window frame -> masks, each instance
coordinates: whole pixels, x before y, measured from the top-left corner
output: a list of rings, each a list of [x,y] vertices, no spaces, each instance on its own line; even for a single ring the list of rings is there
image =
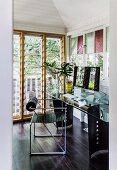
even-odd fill
[[[20,90],[21,88],[20,93],[20,116],[17,116],[13,117],[13,122],[23,121],[24,120],[28,120],[30,119],[32,115],[30,114],[27,116],[23,114],[24,110],[24,79],[24,48],[24,36],[27,35],[42,36],[42,65],[46,60],[46,38],[50,37],[51,38],[60,38],[61,42],[61,46],[60,49],[61,53],[60,58],[61,62],[62,62],[66,61],[65,54],[66,49],[65,48],[65,35],[63,34],[56,34],[40,32],[27,31],[23,30],[14,30],[13,35],[16,34],[20,34]],[[42,67],[42,100],[42,108],[46,107],[46,100],[45,102],[46,94],[46,68],[44,67]]]

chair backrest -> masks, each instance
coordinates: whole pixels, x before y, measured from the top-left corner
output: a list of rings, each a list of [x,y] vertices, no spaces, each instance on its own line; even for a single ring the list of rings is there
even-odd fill
[[[54,97],[52,97],[53,101],[53,105],[55,114],[58,114],[56,115],[61,114],[65,112],[65,103],[62,101]],[[57,108],[57,109],[56,110],[56,108]],[[60,109],[59,110],[59,108],[60,108]],[[62,110],[62,108],[63,108],[63,109]]]

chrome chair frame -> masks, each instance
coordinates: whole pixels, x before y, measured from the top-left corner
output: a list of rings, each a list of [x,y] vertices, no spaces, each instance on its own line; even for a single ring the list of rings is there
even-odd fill
[[[68,108],[64,107],[64,108],[63,107],[59,108],[51,108],[51,109],[55,110],[56,109],[64,110],[64,128],[62,124],[62,133],[60,134],[52,134],[48,127],[47,128],[46,123],[53,123],[56,128],[58,129],[55,124],[55,121],[54,123],[52,119],[52,122],[48,122],[44,121],[42,122],[42,119],[40,122],[36,121],[38,122],[35,122],[33,119],[36,114],[37,116],[40,114],[36,113],[35,109],[33,112],[34,112],[30,123],[30,156],[37,155],[62,155],[66,154],[66,114],[67,110],[66,109]],[[52,137],[57,145],[58,145],[61,151],[47,151],[49,152],[45,151],[41,152],[42,151],[38,152],[32,152],[32,124],[34,124],[34,138],[37,137]],[[36,131],[35,124],[38,123],[43,123],[43,124],[45,128],[46,128],[50,135],[36,135]],[[57,137],[64,137],[64,147],[61,146],[58,142],[56,138]],[[50,109],[50,108],[46,108],[46,110],[49,109]],[[64,135],[63,132],[63,128],[64,130]],[[45,116],[43,113],[43,117]],[[41,115],[42,117],[42,114]],[[57,123],[57,120],[56,121]],[[62,121],[63,123],[63,120]]]

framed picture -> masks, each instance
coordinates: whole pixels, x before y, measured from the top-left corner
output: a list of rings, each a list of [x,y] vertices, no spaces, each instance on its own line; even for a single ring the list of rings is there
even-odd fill
[[[90,71],[89,80],[88,89],[95,90],[95,91],[99,91],[100,81],[100,67],[89,67]]]
[[[82,88],[93,90],[98,91],[99,91],[100,77],[100,67],[80,67],[76,66],[74,67],[74,71],[73,86],[83,87]]]
[[[75,66],[74,69],[74,79],[73,84],[74,86],[83,87],[84,74],[85,68],[83,67],[79,67]]]

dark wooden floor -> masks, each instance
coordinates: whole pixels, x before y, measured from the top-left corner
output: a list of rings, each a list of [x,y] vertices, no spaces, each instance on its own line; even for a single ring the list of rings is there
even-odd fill
[[[99,159],[94,159],[90,161],[89,159],[88,150],[88,137],[87,132],[86,132],[82,130],[84,125],[80,123],[78,119],[74,117],[73,128],[67,130],[67,155],[47,156],[34,156],[30,157],[29,154],[29,124],[28,122],[15,124],[13,126],[13,170],[108,170],[108,165],[107,167],[108,162],[103,157],[99,157]],[[32,145],[33,149],[38,149],[40,145],[42,149],[44,145],[47,149],[49,149],[56,148],[53,139],[43,138],[45,139],[40,139],[40,141],[39,142],[34,140],[34,142]],[[41,124],[37,128],[46,133],[44,128],[43,128]]]

